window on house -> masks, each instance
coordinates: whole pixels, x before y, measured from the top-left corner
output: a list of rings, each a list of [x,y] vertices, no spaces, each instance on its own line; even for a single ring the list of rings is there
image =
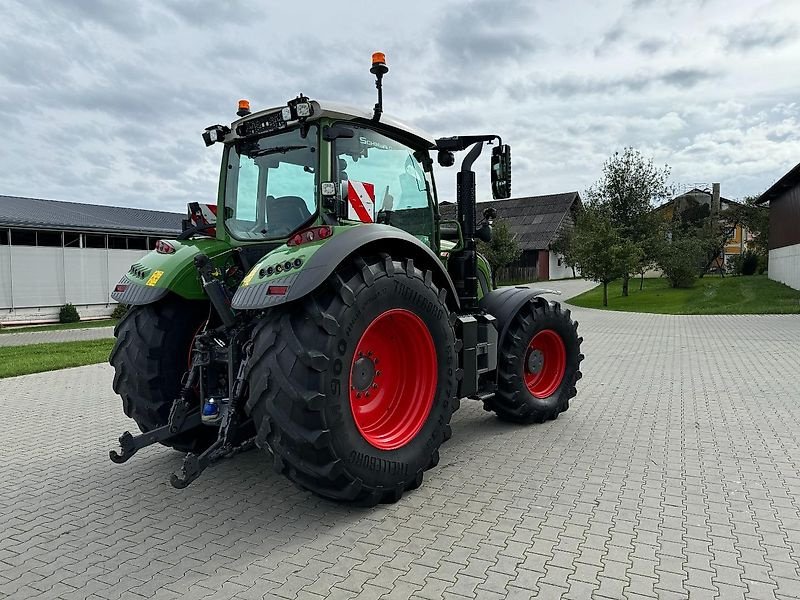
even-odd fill
[[[80,234],[75,232],[64,232],[64,247],[72,247],[76,248],[80,247]]]
[[[19,246],[36,246],[36,232],[32,230],[16,229],[11,229],[11,244]]]
[[[106,235],[86,234],[85,237],[85,248],[106,248]]]
[[[136,237],[132,236],[127,238],[127,249],[143,250],[147,249],[147,238],[143,237]]]
[[[46,231],[39,231],[37,234],[37,246],[56,247],[62,247],[62,232]]]
[[[127,249],[126,238],[122,236],[108,236],[108,248],[113,249]]]
[[[8,245],[9,243],[9,239],[8,230],[6,229],[0,229],[0,245]]]

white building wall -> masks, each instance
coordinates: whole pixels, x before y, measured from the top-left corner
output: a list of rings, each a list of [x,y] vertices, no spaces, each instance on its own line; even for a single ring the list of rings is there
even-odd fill
[[[787,285],[795,289],[800,289],[800,244],[769,250],[769,257],[768,274],[769,278]]]
[[[147,250],[122,250],[112,249],[14,246],[2,245],[0,249],[0,323],[57,319],[59,307],[66,303],[73,303],[82,317],[104,316],[110,314],[116,304],[109,296],[113,288],[130,266],[146,254]]]
[[[10,253],[10,247],[6,245],[0,245],[0,307],[10,307],[12,300],[11,258]]]
[[[549,259],[549,280],[570,278],[573,277],[572,269],[565,264],[561,256],[552,251],[548,251]],[[561,259],[561,265],[559,265],[559,259]]]

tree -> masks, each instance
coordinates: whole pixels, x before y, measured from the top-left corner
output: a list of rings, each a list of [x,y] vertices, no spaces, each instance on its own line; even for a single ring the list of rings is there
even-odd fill
[[[615,227],[624,240],[640,247],[640,255],[645,256],[645,247],[652,244],[653,236],[659,235],[651,215],[652,210],[657,203],[670,197],[673,191],[666,185],[670,170],[666,164],[663,168],[656,167],[651,159],[645,159],[639,151],[627,146],[621,153],[617,152],[604,163],[602,176],[586,193],[588,205],[602,206],[607,210],[611,225]],[[623,279],[623,297],[628,295],[630,274],[647,271],[642,264],[621,275]]]
[[[516,236],[511,232],[506,222],[498,219],[493,222],[491,240],[488,244],[478,240],[478,251],[484,255],[490,264],[492,271],[493,284],[496,284],[496,279],[498,271],[519,258],[522,253],[522,250],[516,240]]]
[[[671,232],[673,238],[664,240],[658,252],[657,264],[665,277],[669,280],[671,287],[675,288],[682,287],[691,287],[698,274],[698,264],[702,263],[705,251],[702,241],[695,235],[682,233],[676,229]]]
[[[571,268],[573,277],[576,277],[576,269],[578,265],[574,252],[575,236],[574,227],[564,227],[559,233],[557,237],[550,245],[550,249],[563,257],[564,264]]]
[[[731,206],[724,214],[725,220],[734,221],[740,224],[753,235],[753,239],[750,244],[753,251],[760,256],[764,257],[768,256],[769,226],[769,208],[755,204],[760,196],[745,197],[742,204]]]
[[[702,278],[715,262],[719,262],[725,247],[730,240],[737,225],[736,216],[728,211],[722,216],[713,215],[709,204],[699,202],[691,198],[686,198],[676,208],[669,229],[669,238],[683,247],[686,254],[682,256],[673,256],[667,247],[662,247],[668,254],[662,258],[664,262],[677,261],[684,267],[688,266],[690,256],[694,263],[695,275]],[[684,277],[680,287],[689,287],[693,282],[694,276],[688,279]],[[722,274],[722,263],[720,262],[719,269]]]
[[[608,283],[633,271],[634,267],[641,258],[641,250],[637,245],[623,237],[617,228],[613,225],[611,217],[605,209],[595,205],[586,207],[577,218],[574,236],[573,251],[575,259],[580,266],[582,275],[603,285],[603,306],[608,306]]]

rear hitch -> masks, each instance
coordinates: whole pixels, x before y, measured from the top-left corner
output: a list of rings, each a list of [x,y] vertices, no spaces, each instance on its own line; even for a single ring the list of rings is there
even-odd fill
[[[126,430],[119,439],[121,452],[112,449],[109,453],[110,459],[115,463],[120,464],[126,462],[142,448],[167,440],[181,433],[191,430],[201,424],[200,410],[193,410],[189,403],[178,397],[173,404],[167,424],[151,431],[134,436]]]
[[[200,476],[205,469],[222,459],[231,457],[238,453],[251,449],[254,445],[254,437],[241,441],[237,439],[237,433],[240,429],[240,419],[238,411],[232,407],[225,414],[219,429],[218,439],[207,449],[199,455],[190,452],[185,457],[179,473],[173,473],[170,478],[171,485],[178,489],[183,489]]]
[[[231,390],[231,399],[227,406],[227,410],[223,411],[217,439],[212,445],[199,455],[190,452],[185,457],[179,473],[173,473],[170,478],[171,485],[178,489],[183,489],[200,476],[205,469],[222,459],[227,458],[254,447],[254,436],[242,439],[241,432],[247,430],[243,425],[247,422],[247,417],[242,415],[242,409],[245,386],[245,370],[251,349],[249,343],[245,350],[245,357],[240,363],[238,371]]]

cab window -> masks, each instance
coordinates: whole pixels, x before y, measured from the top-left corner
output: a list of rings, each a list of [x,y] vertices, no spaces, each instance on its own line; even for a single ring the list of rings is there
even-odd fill
[[[429,181],[417,154],[409,147],[369,128],[361,127],[350,127],[355,132],[353,138],[340,138],[335,141],[335,155],[337,159],[337,172],[343,195],[348,204],[348,218],[369,222],[385,223],[412,233],[425,243],[431,246],[433,227],[433,211]]]

